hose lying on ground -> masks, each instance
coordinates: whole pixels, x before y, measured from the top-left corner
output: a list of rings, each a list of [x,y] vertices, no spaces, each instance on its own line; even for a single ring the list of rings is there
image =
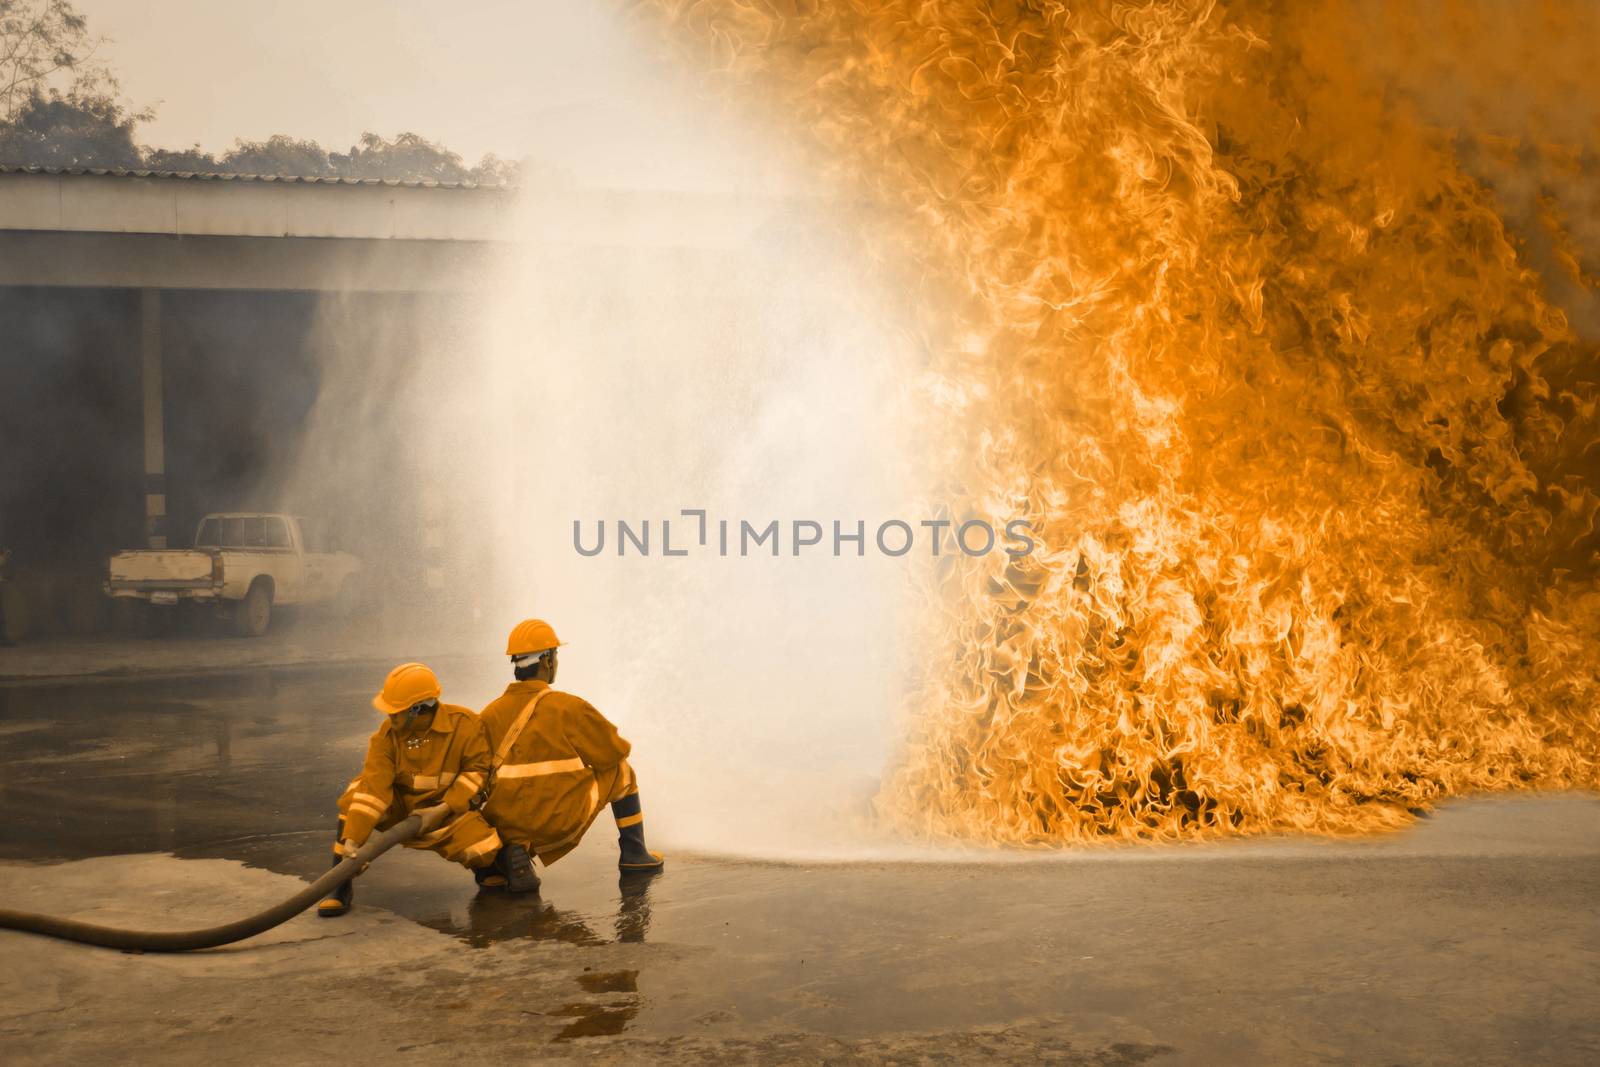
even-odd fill
[[[348,857],[297,894],[279,904],[251,916],[224,925],[188,931],[149,931],[109,927],[43,914],[0,909],[0,928],[8,928],[115,949],[156,952],[180,952],[215,947],[253,937],[290,919],[360,873],[374,859],[392,847],[404,843],[443,819],[444,810],[437,813],[416,813],[382,833],[374,834],[352,857]]]

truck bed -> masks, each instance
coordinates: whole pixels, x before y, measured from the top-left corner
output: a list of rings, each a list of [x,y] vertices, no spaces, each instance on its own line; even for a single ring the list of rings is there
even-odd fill
[[[207,552],[195,550],[132,550],[118,553],[111,558],[109,565],[109,577],[112,583],[183,583],[209,580],[212,576],[213,556]]]

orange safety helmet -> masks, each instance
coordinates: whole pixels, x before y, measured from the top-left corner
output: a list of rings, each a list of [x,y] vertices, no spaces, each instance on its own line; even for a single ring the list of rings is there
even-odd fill
[[[418,702],[438,698],[442,691],[439,681],[431,669],[421,663],[406,663],[397,667],[389,673],[379,694],[373,698],[372,705],[375,709],[387,715],[403,712]]]
[[[506,655],[513,657],[527,655],[555,648],[563,644],[558,639],[554,630],[547,622],[539,619],[527,619],[517,624],[512,630],[508,638]]]

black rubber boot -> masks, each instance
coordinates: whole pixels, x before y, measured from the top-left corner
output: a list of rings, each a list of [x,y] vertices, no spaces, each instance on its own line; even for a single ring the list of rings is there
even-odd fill
[[[619,830],[619,868],[625,872],[656,872],[664,869],[664,857],[659,853],[652,852],[646,847],[644,833],[641,801],[637,792],[612,803],[611,808]]]
[[[343,884],[331,894],[318,903],[318,916],[325,918],[338,917],[347,913],[353,905],[353,878]],[[334,866],[343,861],[342,857],[335,860]]]
[[[537,892],[540,888],[540,880],[535,871],[532,860],[525,847],[519,844],[509,843],[502,846],[496,858],[495,866],[505,878],[507,890],[512,893],[528,893]]]
[[[330,895],[318,903],[318,917],[328,918],[341,916],[347,913],[353,905],[353,887],[354,877],[344,883]],[[343,838],[343,820],[339,819],[335,842],[336,846]],[[332,866],[337,867],[345,858],[336,851],[333,857]]]
[[[474,878],[481,892],[502,892],[506,891],[508,883],[504,874],[500,871],[495,863],[491,863],[473,869]]]

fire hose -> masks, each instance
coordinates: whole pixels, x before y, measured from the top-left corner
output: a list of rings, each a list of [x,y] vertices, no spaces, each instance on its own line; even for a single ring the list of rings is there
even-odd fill
[[[247,939],[286,922],[362,872],[372,861],[391,848],[434,828],[449,812],[442,806],[413,814],[382,833],[374,834],[363,846],[294,896],[268,909],[230,923],[207,928],[182,931],[153,931],[108,927],[45,914],[0,909],[0,928],[19,930],[124,951],[179,952],[211,948]]]

